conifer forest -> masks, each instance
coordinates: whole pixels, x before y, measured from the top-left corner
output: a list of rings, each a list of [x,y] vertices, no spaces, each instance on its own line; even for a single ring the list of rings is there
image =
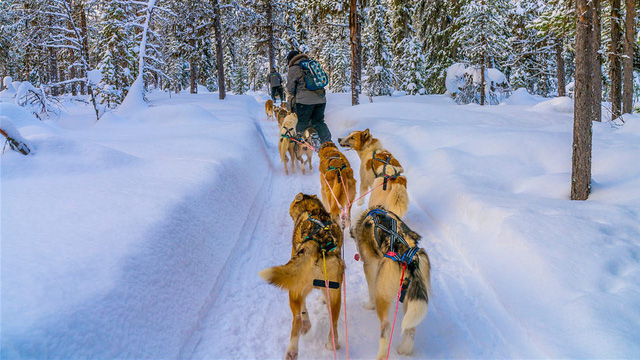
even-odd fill
[[[195,94],[198,84],[210,90],[240,94],[265,87],[266,76],[271,66],[286,74],[286,54],[293,49],[310,54],[321,63],[329,76],[329,91],[362,93],[370,96],[391,95],[395,90],[411,94],[445,93],[447,68],[458,63],[478,69],[496,69],[506,81],[493,87],[499,94],[493,96],[507,96],[510,91],[523,87],[531,94],[554,96],[573,95],[577,51],[581,50],[576,41],[576,0],[289,0],[198,0],[3,0],[0,4],[0,76],[28,82],[54,96],[64,94],[87,94],[103,108],[116,108],[122,101],[142,68],[145,88],[178,91],[188,89]],[[596,48],[602,99],[611,100],[612,113],[629,112],[633,99],[638,97],[638,79],[633,79],[632,70],[639,67],[637,19],[638,0],[589,1],[597,11],[593,21],[598,35]],[[491,103],[491,94],[481,94],[481,102]]]

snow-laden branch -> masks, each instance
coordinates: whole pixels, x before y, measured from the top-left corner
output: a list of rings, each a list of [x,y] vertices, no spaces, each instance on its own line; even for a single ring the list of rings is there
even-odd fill
[[[144,24],[139,48],[138,71],[137,77],[131,86],[127,95],[119,107],[117,111],[124,111],[137,108],[144,105],[144,75],[145,65],[144,61],[146,54],[148,35],[156,0],[150,0],[145,5],[147,6],[146,11]]]

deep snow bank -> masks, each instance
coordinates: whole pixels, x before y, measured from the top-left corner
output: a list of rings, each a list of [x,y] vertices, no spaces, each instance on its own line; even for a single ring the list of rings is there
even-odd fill
[[[238,243],[239,234],[255,220],[250,215],[252,208],[262,206],[260,193],[270,181],[269,166],[253,119],[259,108],[252,97],[231,96],[222,103],[212,94],[204,94],[189,100],[203,105],[180,105],[182,98],[155,99],[150,108],[106,118],[104,122],[84,130],[59,128],[33,134],[35,122],[19,122],[27,138],[38,147],[38,155],[27,157],[10,152],[2,157],[2,358],[177,358],[215,293],[216,280]]]

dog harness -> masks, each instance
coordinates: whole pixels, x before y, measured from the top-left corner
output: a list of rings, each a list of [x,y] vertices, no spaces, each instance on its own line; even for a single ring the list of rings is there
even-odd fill
[[[332,171],[337,171],[338,178],[340,181],[341,175],[341,170],[343,170],[347,168],[347,166],[346,164],[342,164],[342,166],[338,167],[332,166],[328,166],[327,168],[327,172]],[[328,157],[325,159],[329,160],[329,165],[331,162],[331,160],[342,160],[342,158],[338,156],[331,156],[333,157]]]
[[[309,241],[313,241],[317,243],[323,252],[328,252],[336,249],[337,245],[332,241],[323,244],[314,237],[318,232],[322,230],[326,231],[330,231],[330,225],[334,223],[330,220],[326,223],[323,222],[309,215],[307,221],[313,222],[314,227],[310,234],[303,239],[302,243]]]
[[[280,136],[283,138],[295,139],[295,132],[293,128],[289,128],[283,127],[284,128],[286,132]]]
[[[384,177],[383,184],[383,190],[386,191],[387,185],[389,179],[395,179],[401,175],[394,166],[390,164],[391,157],[387,156],[386,160],[381,159],[376,157],[376,151],[374,151],[372,157],[371,168],[376,178],[380,177]],[[383,170],[381,174],[376,173],[373,163],[373,160],[378,161],[383,163]],[[391,166],[394,170],[394,175],[386,175],[386,167]]]
[[[305,237],[302,243],[309,241],[313,241],[318,244],[322,252],[323,260],[323,264],[325,271],[325,280],[317,279],[313,279],[313,286],[320,287],[325,287],[333,289],[338,289],[340,284],[338,282],[330,281],[326,278],[326,267],[325,254],[335,249],[336,249],[337,245],[332,241],[323,244],[314,237],[318,232],[322,230],[326,231],[330,231],[330,226],[333,222],[329,220],[327,223],[325,223],[311,216],[311,213],[306,219],[315,225],[311,233]]]
[[[390,239],[390,243],[389,250],[383,256],[397,262],[404,267],[403,269],[411,263],[414,257],[419,250],[419,247],[410,247],[406,241],[397,231],[397,221],[392,217],[388,216],[387,212],[380,208],[374,208],[368,212],[365,218],[370,216],[373,220],[375,226],[378,231],[373,230],[379,248],[381,247],[383,240],[379,233],[381,231],[389,235]],[[410,278],[406,277],[402,281],[400,302],[403,302],[410,282]],[[397,243],[399,242],[408,248],[401,256],[397,251]]]

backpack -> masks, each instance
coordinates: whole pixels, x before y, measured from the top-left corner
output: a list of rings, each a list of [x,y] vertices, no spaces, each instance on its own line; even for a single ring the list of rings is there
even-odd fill
[[[306,60],[303,60],[299,63],[302,71],[305,82],[306,88],[312,91],[318,90],[324,88],[328,83],[328,76],[322,68],[319,62],[315,60],[310,59]]]
[[[274,87],[281,86],[281,79],[278,73],[271,73],[269,76],[269,81],[271,86]]]

